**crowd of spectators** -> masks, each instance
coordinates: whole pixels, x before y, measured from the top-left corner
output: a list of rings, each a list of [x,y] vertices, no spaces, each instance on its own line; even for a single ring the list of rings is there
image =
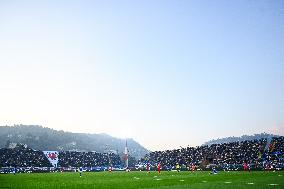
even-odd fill
[[[0,167],[51,167],[50,163],[42,151],[39,151],[28,148],[25,145],[19,144],[13,148],[4,148],[0,149]]]
[[[237,142],[218,144],[213,144],[209,146],[188,147],[179,149],[162,151],[158,151],[152,152],[140,160],[139,164],[144,164],[148,163],[152,165],[162,164],[164,168],[168,169],[174,167],[178,164],[184,167],[190,167],[194,165],[201,167],[204,167],[209,164],[224,167],[229,166],[240,167],[244,162],[255,167],[261,166],[263,167],[268,164],[271,166],[277,166],[280,162],[281,158],[276,154],[283,156],[284,150],[284,137],[273,138],[269,143],[266,139],[248,141]]]
[[[108,153],[88,152],[80,152],[70,151],[66,151],[64,152],[60,152],[59,155],[59,163],[58,163],[60,167],[92,167],[99,166],[120,165],[121,163],[120,156],[114,153]]]
[[[52,166],[48,159],[42,151],[32,150],[34,149],[28,148],[26,145],[18,144],[12,148],[4,148],[0,149],[0,167],[52,167]],[[60,151],[58,158],[59,159],[57,167],[85,167],[108,166],[114,166],[121,165],[121,160],[119,155],[114,153],[83,152],[71,151]]]
[[[228,165],[232,165],[236,167],[246,163],[252,166],[257,167],[276,166],[284,161],[284,137],[277,137],[270,140],[265,139],[249,141],[234,142],[230,143],[216,144],[193,147],[189,147],[172,150],[158,151],[152,152],[146,155],[144,158],[140,159],[138,164],[143,165],[149,164],[154,166],[160,163],[163,169],[171,169],[177,165],[184,167],[190,167],[193,165],[199,167],[204,167],[210,165],[215,165],[221,167],[228,167]],[[121,166],[122,162],[121,157],[117,154],[113,152],[107,153],[69,151],[60,151],[59,154],[57,167],[73,168],[80,167],[116,166]],[[4,148],[0,149],[0,167],[52,167],[48,159],[42,151],[33,150],[25,145],[19,144],[12,148]]]
[[[279,152],[284,153],[284,137],[280,137],[276,138],[273,138],[273,140],[270,146],[271,147],[269,147],[272,152]]]

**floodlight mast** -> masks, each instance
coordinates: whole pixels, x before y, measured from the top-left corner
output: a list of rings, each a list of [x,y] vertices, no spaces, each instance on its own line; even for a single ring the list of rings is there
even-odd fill
[[[128,151],[127,142],[127,138],[126,141],[124,154],[125,164],[126,169],[128,169]]]

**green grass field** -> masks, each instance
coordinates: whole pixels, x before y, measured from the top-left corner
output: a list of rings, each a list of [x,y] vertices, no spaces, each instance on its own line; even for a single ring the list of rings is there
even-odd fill
[[[180,189],[219,188],[217,189],[227,188],[231,189],[246,188],[264,189],[271,188],[284,188],[284,171],[274,172],[226,172],[221,172],[215,175],[212,175],[207,172],[193,172],[195,173],[187,172],[161,172],[161,175],[154,171],[149,174],[145,172],[111,172],[113,173],[105,172],[84,172],[82,177],[80,178],[78,173],[46,173],[24,174],[4,174],[0,175],[0,189],[21,189],[48,188],[85,189],[89,188],[108,189],[119,189],[150,188],[163,189]]]

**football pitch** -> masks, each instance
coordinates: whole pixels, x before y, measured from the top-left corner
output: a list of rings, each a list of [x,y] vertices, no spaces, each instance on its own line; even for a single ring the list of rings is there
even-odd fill
[[[261,171],[255,172],[220,172],[217,174],[209,174],[209,172],[203,171],[191,173],[192,172],[162,172],[159,174],[153,171],[152,173],[138,172],[84,172],[81,178],[78,173],[51,173],[17,174],[16,175],[10,174],[4,174],[0,175],[0,189],[37,189],[50,188],[55,189],[59,188],[70,189],[90,189],[94,188],[99,189],[134,189],[141,188],[145,189],[149,188],[156,189],[186,189],[215,188],[219,189],[226,188],[232,189],[245,188],[265,189],[270,188],[284,188],[284,171],[272,172],[265,172]]]

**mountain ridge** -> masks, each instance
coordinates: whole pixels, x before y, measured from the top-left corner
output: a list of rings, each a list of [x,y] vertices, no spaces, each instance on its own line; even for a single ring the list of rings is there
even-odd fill
[[[230,142],[239,142],[247,140],[259,140],[265,138],[279,137],[279,135],[277,135],[266,133],[264,131],[264,133],[249,135],[243,135],[239,137],[232,136],[230,137],[226,137],[222,138],[214,139],[208,141],[201,145],[207,145],[209,146],[213,144],[232,143]]]
[[[67,151],[71,150],[76,151],[95,151],[103,153],[109,151],[115,151],[120,154],[123,154],[125,146],[125,140],[120,138],[114,137],[105,133],[98,134],[90,133],[75,133],[61,130],[57,130],[50,128],[37,125],[15,125],[13,126],[0,126],[0,148],[6,147],[11,143],[21,143],[26,144],[30,147],[37,150],[50,150]],[[149,152],[149,151],[133,139],[131,138],[127,138],[128,147],[129,151],[129,155],[139,159]]]

